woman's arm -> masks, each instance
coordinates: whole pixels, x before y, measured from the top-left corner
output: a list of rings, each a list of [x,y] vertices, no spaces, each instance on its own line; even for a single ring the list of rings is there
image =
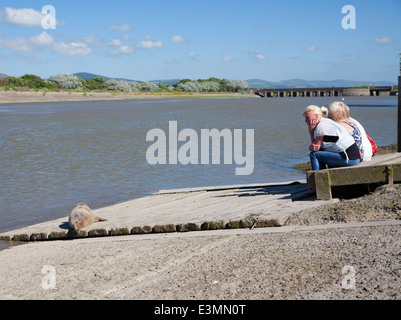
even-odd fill
[[[320,150],[323,140],[323,136],[318,136],[320,137],[315,137],[317,138],[313,140],[311,145],[309,146],[309,150],[312,151],[316,151]]]

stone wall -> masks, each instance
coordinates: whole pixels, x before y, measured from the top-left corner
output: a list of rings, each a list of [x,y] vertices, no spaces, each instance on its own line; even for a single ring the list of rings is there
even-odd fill
[[[343,90],[343,95],[346,96],[370,96],[370,90],[367,88],[348,88]]]

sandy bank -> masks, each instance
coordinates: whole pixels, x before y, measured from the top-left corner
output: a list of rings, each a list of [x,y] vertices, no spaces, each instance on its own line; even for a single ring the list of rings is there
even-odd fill
[[[0,299],[7,299],[401,299],[401,230],[399,218],[401,213],[400,201],[401,185],[383,186],[370,195],[358,199],[358,208],[351,199],[324,206],[314,211],[305,210],[295,215],[289,226],[277,228],[207,231],[179,234],[165,234],[100,238],[32,243],[0,251]],[[55,288],[46,287],[47,274],[41,272],[46,265],[52,266],[55,273]],[[348,213],[349,218],[334,213],[343,211]],[[355,272],[344,271],[346,266],[351,266]],[[349,221],[369,223],[352,225]],[[347,280],[352,276],[355,286]],[[305,228],[298,225],[310,225]]]
[[[235,98],[246,97],[259,98],[254,94],[228,93],[180,93],[174,92],[174,93],[132,92],[120,92],[116,93],[106,92],[48,92],[37,91],[39,92],[29,91],[25,92],[19,91],[0,91],[0,103],[20,103],[43,102],[81,101],[106,100],[126,100],[161,99],[174,99],[197,98]]]

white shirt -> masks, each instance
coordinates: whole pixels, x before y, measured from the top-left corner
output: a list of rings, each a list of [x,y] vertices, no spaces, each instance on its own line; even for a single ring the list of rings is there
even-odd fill
[[[337,136],[338,140],[335,142],[328,142],[322,141],[322,148],[326,151],[339,153],[344,152],[352,145],[356,142],[354,140],[345,127],[337,123],[332,120],[327,118],[322,118],[314,131],[314,136],[316,140],[316,137],[331,136]]]

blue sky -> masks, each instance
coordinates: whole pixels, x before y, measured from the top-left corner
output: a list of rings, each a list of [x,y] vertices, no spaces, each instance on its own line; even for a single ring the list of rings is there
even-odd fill
[[[58,73],[90,72],[107,76],[141,80],[188,78],[193,79],[214,77],[244,80],[254,78],[275,81],[298,78],[310,80],[331,80],[336,79],[378,81],[383,80],[396,82],[399,71],[399,54],[401,50],[401,0],[317,1],[311,0],[287,1],[273,1],[205,0],[199,1],[167,0],[63,1],[56,0],[36,1],[13,1],[2,0],[0,4],[0,73],[16,76],[31,73],[45,78]],[[43,29],[42,24],[41,8],[46,5],[51,5],[56,9],[56,29]],[[356,12],[356,29],[343,29],[342,20],[345,15],[341,11],[344,5],[354,5]]]

